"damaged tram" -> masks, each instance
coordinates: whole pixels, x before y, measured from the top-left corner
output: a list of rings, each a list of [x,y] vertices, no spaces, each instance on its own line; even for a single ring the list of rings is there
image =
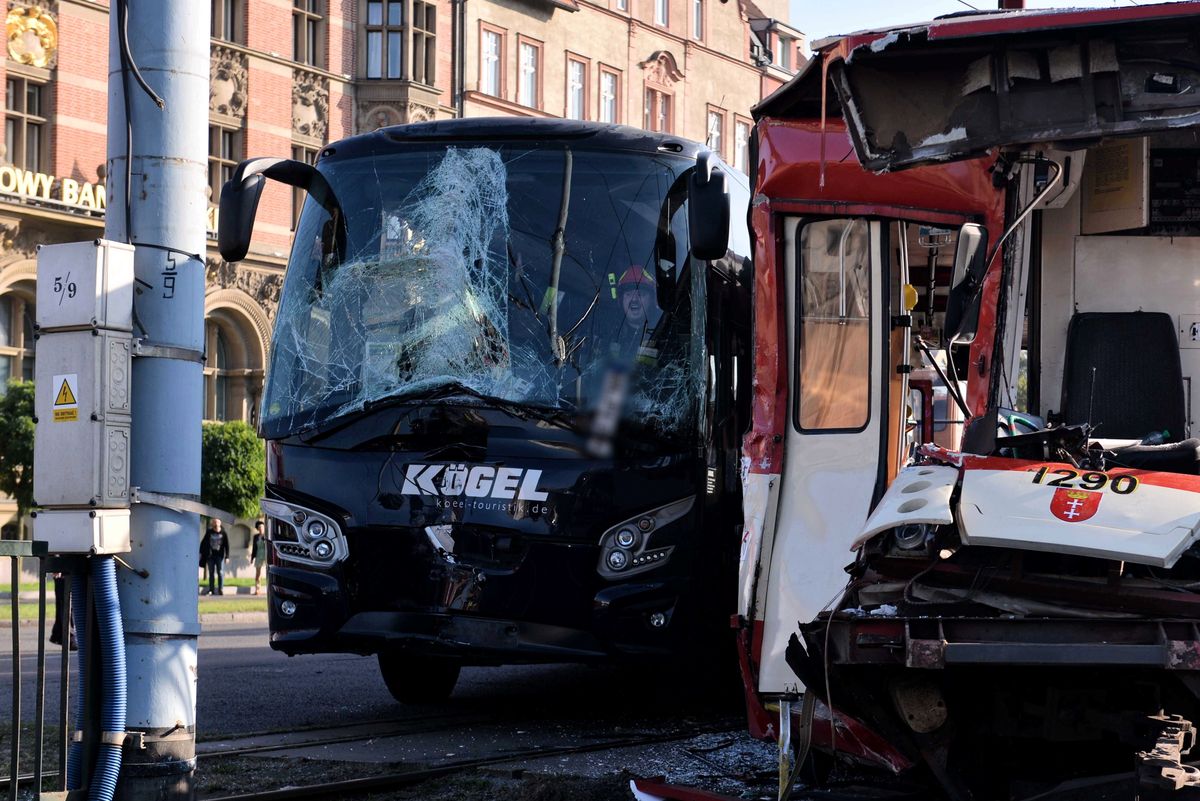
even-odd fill
[[[1200,786],[1200,769],[1186,764],[1200,710],[1200,443],[1191,433],[1200,405],[1193,379],[1200,368],[1200,4],[1187,2],[1096,10],[968,13],[922,25],[826,40],[803,72],[756,109],[753,227],[756,234],[753,428],[744,440],[745,518],[739,605],[741,655],[753,731],[779,740],[784,768],[814,748],[962,799],[1058,798],[1067,786],[1086,796],[1111,786],[1149,797],[1165,789]],[[939,431],[927,399],[936,383],[968,422],[958,431]],[[643,797],[675,797],[642,785]]]
[[[271,646],[286,653],[345,652],[377,654],[387,687],[399,701],[429,701],[451,694],[461,666],[673,654],[727,626],[733,608],[740,515],[739,441],[747,415],[749,317],[749,233],[729,220],[745,218],[749,197],[746,180],[692,141],[627,128],[552,120],[487,119],[450,121],[386,128],[327,146],[314,166],[282,159],[252,159],[240,164],[221,194],[220,253],[231,263],[245,256],[264,177],[306,190],[279,305],[259,427],[269,446],[265,513],[269,520],[269,621]]]

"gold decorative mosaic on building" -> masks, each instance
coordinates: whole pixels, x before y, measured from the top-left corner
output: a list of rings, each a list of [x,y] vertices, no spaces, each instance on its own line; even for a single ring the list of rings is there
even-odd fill
[[[9,57],[19,63],[41,68],[53,67],[58,47],[58,34],[57,25],[51,13],[39,5],[16,7],[9,11],[6,21]]]

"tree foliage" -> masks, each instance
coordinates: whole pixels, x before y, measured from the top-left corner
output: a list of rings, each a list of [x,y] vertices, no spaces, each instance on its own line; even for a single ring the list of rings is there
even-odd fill
[[[263,496],[265,481],[265,448],[252,427],[241,421],[231,421],[222,423],[204,423],[202,434],[201,502],[246,518],[257,517],[259,513],[259,499]]]
[[[23,519],[33,505],[34,401],[34,382],[13,379],[8,382],[6,393],[0,399],[0,490],[16,500],[18,513],[18,529],[23,537]]]

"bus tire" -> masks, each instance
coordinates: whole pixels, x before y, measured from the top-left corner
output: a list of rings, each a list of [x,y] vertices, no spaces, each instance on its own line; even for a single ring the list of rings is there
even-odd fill
[[[434,658],[403,652],[383,652],[378,655],[380,671],[389,692],[397,702],[404,704],[436,703],[448,699],[452,693],[459,677],[461,666],[455,661]]]

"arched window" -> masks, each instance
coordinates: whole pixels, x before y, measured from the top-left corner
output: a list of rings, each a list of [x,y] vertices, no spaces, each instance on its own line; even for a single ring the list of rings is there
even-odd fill
[[[228,387],[229,381],[227,373],[229,364],[225,340],[218,325],[214,327],[214,337],[213,358],[214,368],[215,398],[213,419],[224,421],[228,419]]]
[[[205,419],[218,421],[241,420],[254,426],[257,422],[257,408],[261,395],[263,379],[263,359],[264,343],[260,343],[252,323],[239,311],[225,306],[210,310],[206,324],[205,398],[204,409]]]
[[[33,288],[14,290],[0,297],[0,394],[10,378],[34,379],[34,339],[33,335],[34,313]]]

